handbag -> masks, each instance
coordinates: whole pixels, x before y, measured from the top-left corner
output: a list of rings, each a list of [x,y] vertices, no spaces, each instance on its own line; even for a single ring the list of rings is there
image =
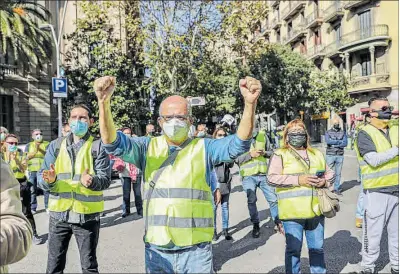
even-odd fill
[[[320,189],[316,189],[318,198],[319,200],[319,208],[321,212],[324,216],[328,218],[332,218],[335,217],[337,212],[339,212],[340,208],[339,201],[340,201],[338,196],[337,195],[326,188],[318,188]]]
[[[312,188],[316,190],[316,191],[319,201],[319,208],[321,213],[327,218],[331,218],[335,217],[337,212],[339,212],[340,208],[339,202],[340,202],[339,198],[336,194],[332,192],[327,188]],[[290,151],[294,157],[302,163],[305,167],[309,169],[309,166],[305,164],[305,161],[298,155],[294,151],[290,150]]]

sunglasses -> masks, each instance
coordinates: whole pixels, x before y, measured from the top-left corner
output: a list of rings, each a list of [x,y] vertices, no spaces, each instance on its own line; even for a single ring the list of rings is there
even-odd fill
[[[19,143],[17,142],[7,142],[7,144],[13,145],[17,145]]]
[[[181,121],[184,121],[188,119],[189,117],[189,115],[164,115],[166,116],[161,115],[161,116],[165,121],[169,121],[175,118],[176,118]]]
[[[392,106],[384,106],[380,109],[374,110],[372,110],[372,112],[385,111],[390,110],[388,111],[393,111],[394,107]]]

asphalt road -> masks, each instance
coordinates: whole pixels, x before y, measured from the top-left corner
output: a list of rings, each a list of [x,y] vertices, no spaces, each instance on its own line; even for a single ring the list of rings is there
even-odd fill
[[[249,219],[245,194],[240,183],[239,177],[235,174],[233,182],[233,189],[230,200],[230,226],[234,241],[225,241],[222,236],[213,246],[215,270],[222,273],[284,273],[284,258],[285,240],[282,235],[274,233],[268,205],[260,190],[258,194],[258,208],[261,221],[261,237],[255,240],[251,236],[252,225]],[[122,189],[119,181],[115,181],[105,193],[105,209],[106,216],[101,219],[101,228],[98,252],[99,271],[105,273],[144,273],[144,267],[143,220],[135,213],[126,218],[121,218]],[[361,246],[361,229],[355,228],[355,217],[356,205],[359,189],[357,182],[357,163],[354,153],[347,150],[342,175],[342,182],[344,191],[341,203],[341,210],[335,218],[326,219],[325,234],[325,257],[329,273],[346,273],[360,270],[359,266]],[[17,263],[10,266],[10,272],[17,273],[45,273],[47,258],[47,242],[42,245],[32,247],[27,257]],[[70,244],[65,272],[70,273],[81,273],[79,255],[75,241],[72,237]],[[46,241],[48,229],[48,216],[43,209],[43,199],[42,195],[39,199],[39,212],[35,217],[39,233]],[[381,246],[381,254],[377,264],[377,269],[382,273],[390,273],[390,268],[387,247],[386,235]],[[302,261],[303,274],[309,272],[307,247],[304,242],[301,261]],[[220,220],[218,224],[219,232],[221,228]],[[134,203],[131,211],[135,212]]]

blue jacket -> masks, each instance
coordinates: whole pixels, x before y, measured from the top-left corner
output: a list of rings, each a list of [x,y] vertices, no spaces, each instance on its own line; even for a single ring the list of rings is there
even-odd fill
[[[326,154],[329,155],[343,155],[344,153],[344,148],[347,146],[348,142],[346,132],[342,130],[337,130],[333,128],[325,132],[325,140],[327,145],[327,149]]]

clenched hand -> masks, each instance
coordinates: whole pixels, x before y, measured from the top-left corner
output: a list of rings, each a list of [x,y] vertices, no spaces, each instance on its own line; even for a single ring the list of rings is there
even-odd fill
[[[114,90],[116,83],[116,78],[112,76],[105,76],[95,80],[94,85],[94,89],[99,102],[109,102],[114,91]]]
[[[56,180],[56,173],[54,164],[51,164],[50,166],[50,170],[44,170],[42,174],[42,177],[44,181],[50,184],[54,183]]]
[[[262,89],[261,82],[258,80],[254,78],[247,76],[246,75],[245,79],[241,79],[239,82],[239,85],[241,93],[246,103],[250,104],[254,104],[258,101],[257,100],[260,95]]]
[[[91,175],[89,173],[89,169],[86,169],[82,174],[80,180],[80,181],[85,187],[89,187],[92,183],[92,179],[93,179]]]

